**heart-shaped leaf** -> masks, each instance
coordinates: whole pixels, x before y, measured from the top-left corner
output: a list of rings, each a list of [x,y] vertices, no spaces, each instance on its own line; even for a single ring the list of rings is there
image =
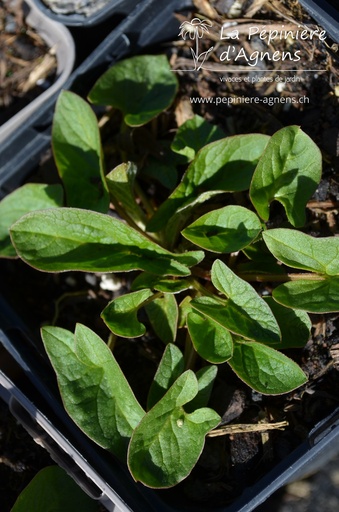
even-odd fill
[[[191,301],[191,305],[200,312],[208,316],[227,329],[246,338],[265,343],[279,342],[281,338],[280,330],[277,322],[272,312],[267,304],[258,294],[250,284],[244,281],[233,273],[222,261],[216,260],[212,267],[211,276],[212,282],[216,288],[228,298],[227,303],[223,304],[207,297],[202,297]]]
[[[286,393],[293,390],[307,382],[307,377],[298,365],[288,357],[274,349],[265,345],[256,342],[235,340],[234,347],[233,357],[228,363],[239,377],[252,388],[260,393],[274,395]]]
[[[63,204],[63,189],[60,185],[33,184],[29,183],[17,189],[13,192],[5,197],[0,203],[0,257],[13,258],[17,256],[16,251],[13,246],[10,239],[9,229],[20,217],[29,212],[41,209],[61,207]]]
[[[66,191],[66,201],[69,206],[89,209],[102,212],[107,212],[109,205],[109,198],[104,176],[104,167],[99,128],[95,114],[89,104],[77,95],[69,91],[62,91],[58,98],[53,120],[52,137],[52,144],[55,161]]]
[[[279,303],[291,308],[300,309],[312,313],[326,313],[339,311],[339,277],[332,277],[317,281],[301,280],[293,281],[279,285],[273,292],[273,298]]]
[[[148,394],[147,405],[148,410],[152,408],[165,394],[178,378],[184,371],[184,358],[182,352],[176,345],[169,343],[166,347],[161,360],[159,364]]]
[[[198,115],[193,115],[195,116],[183,123],[178,129],[171,145],[171,149],[175,152],[186,157],[187,161],[193,160],[196,154],[201,148],[210,143],[225,137],[224,132],[218,127],[211,124],[202,117]]]
[[[205,255],[200,251],[195,251],[174,254],[164,249],[141,234],[123,222],[107,215],[73,208],[56,208],[27,214],[14,224],[10,230],[13,242],[19,256],[30,265],[44,271],[54,271],[75,270],[105,272],[125,271],[140,269],[154,274],[167,275],[190,275],[189,266],[193,266],[202,260]]]
[[[187,325],[192,341],[194,347],[198,354],[205,360],[215,364],[222,363],[231,358],[233,351],[233,343],[231,334],[227,329],[209,317],[195,311],[191,311],[187,316]]]
[[[47,353],[56,372],[60,391],[66,411],[80,428],[92,439],[101,446],[112,451],[116,455],[122,458],[126,456],[127,446],[133,430],[140,421],[144,414],[112,353],[104,342],[92,331],[81,324],[77,324],[75,334],[58,327],[47,326],[42,328],[42,337]]]
[[[261,230],[261,223],[257,215],[246,208],[234,205],[230,205],[207,213],[195,221],[182,231],[182,235],[196,245],[212,252],[225,253],[236,252],[250,244],[259,234]]]
[[[316,238],[301,232],[290,229],[279,228],[270,230],[263,232],[263,237],[268,248],[276,258],[290,267],[322,273],[332,276],[339,274],[339,237],[333,237]]]
[[[153,295],[152,291],[148,289],[144,289],[142,290],[122,295],[112,300],[104,309],[101,314],[101,316],[106,324],[112,332],[118,336],[127,337],[139,337],[145,334],[146,328],[138,319],[137,315],[139,308],[143,306],[144,302]]]
[[[250,195],[252,202],[261,218],[267,221],[269,217],[269,206],[272,201],[277,200],[284,206],[288,219],[292,225],[298,227],[305,224],[305,209],[307,201],[315,191],[321,178],[322,158],[320,150],[310,137],[303,132],[298,126],[289,126],[281,129],[273,135],[255,170],[250,189]]]
[[[211,409],[207,408],[199,409],[190,414],[186,413],[183,406],[192,400],[198,394],[198,384],[197,379],[192,371],[188,370],[180,376],[159,402],[146,414],[134,431],[130,443],[128,453],[128,465],[134,479],[143,483],[147,486],[154,488],[167,488],[175,485],[187,477],[196,463],[203,449],[206,434],[220,422],[220,416]]]
[[[178,312],[178,306],[174,295],[165,293],[162,298],[158,298],[147,304],[145,308],[149,319],[155,333],[164,343],[170,343],[175,341],[177,332]]]
[[[130,126],[139,126],[145,124],[169,107],[173,101],[178,87],[178,81],[169,64],[167,57],[163,55],[140,55],[117,62],[100,77],[90,92],[88,98],[95,104],[112,106],[122,111],[125,123]]]

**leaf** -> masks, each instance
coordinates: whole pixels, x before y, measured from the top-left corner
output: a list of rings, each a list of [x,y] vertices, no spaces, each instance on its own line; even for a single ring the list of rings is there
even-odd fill
[[[183,406],[192,400],[198,392],[198,382],[193,372],[188,370],[179,377],[159,402],[147,413],[133,432],[128,452],[128,465],[134,479],[143,483],[148,487],[157,488],[165,488],[173,486],[180,482],[190,473],[197,461],[203,449],[206,434],[220,422],[220,416],[211,409],[207,408],[199,409],[190,414],[186,413]]]
[[[106,175],[106,181],[111,199],[121,205],[124,210],[135,223],[140,223],[145,224],[145,216],[144,214],[136,202],[134,194],[134,184],[137,171],[136,165],[131,162],[123,163],[115,167],[110,173]]]
[[[183,123],[178,129],[171,145],[171,149],[175,152],[186,157],[187,161],[192,161],[199,150],[206,145],[217,140],[224,138],[225,136],[224,132],[217,126],[211,124],[202,117],[198,115],[193,115],[195,116]]]
[[[130,126],[140,126],[145,124],[169,107],[173,101],[177,91],[178,85],[177,79],[170,67],[167,57],[163,55],[142,55],[126,59],[116,63],[100,77],[90,92],[88,98],[95,104],[112,106],[122,111],[125,123]]]
[[[147,410],[151,409],[165,394],[178,378],[184,371],[184,358],[180,349],[176,346],[170,343],[166,347],[150,388],[147,401]]]
[[[301,232],[290,229],[279,228],[268,230],[263,233],[264,240],[268,248],[277,259],[289,266],[295,268],[312,271],[334,276],[339,274],[339,237],[333,237],[316,238]]]
[[[242,380],[252,388],[261,393],[269,395],[274,395],[286,393],[301,386],[307,381],[307,377],[298,365],[286,356],[270,347],[256,342],[235,340],[234,347],[233,357],[228,363],[239,377]]]
[[[270,308],[249,283],[244,281],[233,273],[226,265],[217,259],[212,266],[211,276],[212,282],[219,291],[228,297],[228,301],[225,305],[221,304],[214,300],[204,297],[192,300],[191,305],[201,313],[205,314],[224,327],[234,333],[250,339],[265,343],[279,342],[281,338],[280,330],[276,320]]]
[[[91,107],[80,97],[69,91],[62,91],[58,98],[53,119],[52,134],[52,144],[55,161],[66,192],[66,198],[68,206],[84,208],[101,212],[107,212],[109,205],[109,198],[104,176],[104,168],[100,134],[96,117]]]
[[[291,308],[300,309],[312,313],[327,313],[339,311],[339,277],[332,277],[317,281],[301,280],[293,281],[279,285],[273,292],[273,298],[279,303]]]
[[[63,188],[59,185],[34,184],[30,183],[23,186],[17,189],[13,192],[7,195],[0,203],[0,257],[13,258],[18,255],[11,242],[9,232],[10,227],[22,216],[28,212],[45,208],[55,208],[63,205]]]
[[[218,192],[222,191],[227,192],[245,190],[249,188],[254,169],[270,137],[259,134],[247,134],[225,138],[207,145],[198,152],[195,158],[188,168],[181,182],[169,197],[161,206],[146,226],[148,231],[158,231],[169,221],[176,212],[186,204],[194,204],[199,196],[203,196],[201,200],[206,200],[212,195],[213,191]]]
[[[163,297],[154,300],[146,305],[145,309],[155,334],[165,343],[170,343],[175,341],[177,332],[178,314],[178,306],[174,295],[165,293]]]
[[[305,214],[306,203],[315,191],[321,178],[322,160],[321,153],[319,149],[309,136],[304,133],[298,126],[288,126],[280,130],[273,135],[255,170],[250,189],[250,195],[252,202],[261,218],[267,221],[269,217],[269,205],[273,200],[277,200],[284,206],[289,222],[296,227],[304,225],[306,219]]]
[[[56,372],[60,391],[66,411],[80,428],[93,440],[102,447],[110,450],[121,459],[126,456],[127,446],[133,430],[140,421],[144,414],[112,353],[104,342],[92,331],[83,325],[77,324],[74,336],[70,331],[57,327],[47,326],[42,328],[42,337],[47,353]]]
[[[196,372],[196,376],[198,381],[198,392],[191,402],[185,405],[185,411],[188,413],[194,412],[197,409],[207,406],[211,395],[213,387],[218,371],[217,367],[213,365],[214,366],[206,366],[202,368]]]
[[[187,316],[187,327],[194,347],[198,354],[206,361],[217,364],[225,362],[232,356],[233,350],[233,341],[230,332],[224,327],[212,319],[202,314],[192,310]]]
[[[200,251],[173,254],[159,246],[123,222],[107,215],[78,209],[65,208],[33,212],[23,217],[13,225],[10,231],[14,245],[20,257],[29,264],[41,270],[58,272],[68,270],[77,270],[99,272],[129,271],[138,269],[161,275],[190,275],[189,266],[197,264],[205,255]]]
[[[145,327],[137,318],[138,309],[143,306],[146,300],[153,295],[152,291],[148,289],[145,289],[120,296],[112,300],[104,309],[101,314],[101,316],[106,324],[113,333],[119,336],[130,338],[142,336],[146,331]]]
[[[49,466],[40,470],[20,494],[10,512],[56,512],[60,511],[67,512],[73,512],[77,509],[83,512],[98,512],[98,503],[87,495],[79,486],[64,470],[57,466]]]
[[[261,230],[261,223],[257,215],[246,208],[234,205],[230,205],[207,213],[195,221],[182,231],[182,235],[196,245],[212,252],[227,253],[236,252],[250,244],[259,234]]]
[[[175,280],[168,278],[164,278],[151,274],[144,272],[139,274],[133,282],[131,288],[132,291],[134,291],[145,288],[149,288],[155,290],[167,293],[172,293],[176,294],[186,290],[192,287],[192,282],[190,278],[180,279]]]
[[[307,313],[304,311],[289,308],[277,303],[272,297],[264,297],[264,299],[268,304],[278,322],[281,332],[282,338],[280,344],[272,344],[272,347],[281,350],[291,348],[303,348],[309,339],[310,339],[312,323]]]

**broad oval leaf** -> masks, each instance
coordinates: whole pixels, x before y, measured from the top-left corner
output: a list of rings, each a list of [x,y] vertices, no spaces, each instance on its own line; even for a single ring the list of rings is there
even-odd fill
[[[169,64],[167,57],[163,55],[140,55],[117,62],[100,77],[90,92],[88,97],[92,103],[102,105],[109,105],[122,111],[125,123],[130,126],[139,126],[145,124],[169,107],[173,101],[178,87],[178,81]]]
[[[239,251],[254,241],[262,229],[260,221],[256,214],[244,207],[234,205],[231,205],[209,212],[198,219],[182,231],[182,235],[196,245],[210,251],[220,253],[227,253]]]
[[[58,98],[53,119],[52,136],[52,144],[55,161],[66,192],[66,200],[69,207],[87,208],[94,211],[107,212],[109,205],[109,198],[104,176],[104,166],[100,135],[97,119],[90,105],[79,96],[69,91],[62,91]]]
[[[93,440],[102,447],[110,450],[120,458],[125,458],[129,440],[134,429],[145,413],[139,404],[112,353],[105,343],[92,331],[83,325],[77,324],[75,334],[67,330],[58,327],[48,326],[42,328],[42,337],[47,353],[56,372],[60,391],[66,411],[80,428]]]
[[[266,302],[262,299],[251,285],[237,276],[223,263],[217,259],[212,266],[211,276],[212,282],[219,291],[228,297],[228,301],[223,305],[212,299],[205,297],[192,300],[191,305],[196,309],[219,323],[232,332],[240,335],[245,338],[255,340],[263,343],[267,343],[279,342],[281,338],[280,330],[277,322],[272,312]]]
[[[212,392],[214,383],[218,372],[218,368],[214,365],[206,366],[201,368],[196,372],[196,376],[198,381],[198,392],[194,399],[184,406],[186,412],[190,413],[195,411],[197,409],[207,406]]]
[[[61,185],[50,185],[30,183],[19,188],[5,197],[0,203],[0,257],[13,258],[17,256],[16,251],[11,243],[9,229],[20,217],[29,212],[46,208],[54,208],[63,206],[63,190]]]
[[[212,319],[202,314],[192,310],[187,316],[187,327],[192,340],[193,345],[198,354],[207,361],[217,364],[225,362],[232,357],[233,349],[233,341],[230,332],[222,325],[221,325]]]
[[[228,363],[238,376],[253,389],[263,394],[272,395],[284,394],[303,385],[307,381],[307,377],[298,365],[288,357],[274,349],[260,343],[254,342],[235,340],[234,347],[233,357]]]
[[[268,248],[277,259],[289,266],[295,268],[312,271],[334,276],[339,274],[339,237],[330,237],[316,238],[301,232],[290,229],[278,228],[265,231],[263,235],[264,240]]]
[[[144,270],[153,274],[186,276],[190,274],[189,267],[195,265],[203,259],[204,255],[202,251],[195,251],[174,254],[164,249],[141,234],[123,222],[107,215],[75,208],[57,208],[27,214],[14,224],[10,230],[13,243],[19,256],[30,265],[41,270],[58,272],[68,270],[75,270],[105,272]]]
[[[178,279],[176,280],[169,278],[165,278],[144,272],[138,275],[133,282],[131,288],[132,292],[144,288],[148,288],[166,293],[172,293],[176,294],[186,290],[193,286],[191,279],[189,278]]]
[[[171,149],[175,152],[186,157],[188,162],[189,161],[193,160],[196,154],[201,148],[210,143],[225,137],[224,132],[217,126],[211,124],[202,117],[198,115],[193,115],[195,116],[183,123],[178,129],[171,145]]]
[[[186,413],[183,406],[192,400],[198,394],[198,384],[197,379],[192,371],[188,370],[179,377],[163,397],[144,417],[134,431],[130,443],[128,453],[128,465],[134,479],[143,483],[148,487],[157,488],[167,488],[175,485],[187,477],[196,463],[203,449],[206,434],[220,422],[220,417],[214,410],[207,408],[199,409],[190,414]]]
[[[279,303],[291,308],[301,309],[310,313],[327,313],[339,311],[339,277],[332,277],[317,281],[301,280],[293,281],[279,285],[273,292],[273,298]]]
[[[56,512],[60,511],[67,512],[74,512],[76,509],[82,512],[98,512],[98,505],[96,501],[90,498],[68,474],[63,469],[58,466],[48,466],[39,471],[31,481],[20,494],[10,512]]]
[[[264,299],[268,304],[278,322],[281,332],[282,338],[280,343],[268,344],[269,345],[276,349],[301,348],[305,346],[310,337],[311,333],[312,322],[306,312],[298,309],[293,309],[284,306],[275,301],[272,297],[264,297]]]
[[[242,191],[249,188],[252,176],[256,165],[269,140],[268,136],[257,134],[246,134],[225,138],[209,144],[200,150],[188,168],[181,182],[148,223],[147,227],[148,231],[157,231],[163,227],[179,209],[183,208],[185,204],[194,204],[198,197],[201,196],[201,202],[210,198],[213,192],[221,192]],[[186,215],[190,212],[187,208]]]
[[[306,203],[315,191],[321,178],[322,158],[320,150],[310,137],[303,132],[298,126],[289,126],[281,129],[273,135],[255,170],[250,189],[250,195],[252,202],[261,218],[267,221],[269,217],[269,205],[273,200],[277,200],[284,206],[288,219],[292,225],[298,227],[304,225],[306,217],[305,212]]]
[[[147,403],[147,409],[151,409],[165,394],[178,378],[184,371],[184,357],[180,349],[176,345],[169,343],[165,349],[161,360],[159,364],[148,394]]]
[[[146,331],[145,325],[138,321],[137,315],[139,308],[143,306],[144,302],[153,295],[152,290],[147,289],[142,290],[126,294],[113,299],[104,309],[101,314],[101,316],[106,324],[113,333],[119,336],[130,338],[142,336]]]
[[[175,298],[173,294],[164,293],[163,297],[155,299],[146,305],[145,309],[155,334],[165,343],[170,343],[175,341],[177,333],[178,313],[178,306]]]

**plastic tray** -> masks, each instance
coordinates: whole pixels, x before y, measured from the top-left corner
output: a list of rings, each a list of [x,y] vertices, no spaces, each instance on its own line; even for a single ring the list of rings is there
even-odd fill
[[[56,79],[52,85],[4,124],[0,126],[0,145],[31,117],[34,111],[41,109],[46,101],[62,88],[64,84],[69,77],[73,69],[75,58],[75,46],[72,36],[67,28],[45,16],[35,5],[33,0],[25,0],[24,7],[27,12],[26,20],[28,24],[38,32],[50,48],[55,48],[57,63]]]
[[[339,5],[338,0],[299,0],[300,4],[305,8],[314,19],[328,34],[335,42],[339,42]]]

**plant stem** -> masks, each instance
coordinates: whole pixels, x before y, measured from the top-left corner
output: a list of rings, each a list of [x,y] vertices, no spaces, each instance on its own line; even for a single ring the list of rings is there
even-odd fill
[[[190,337],[188,333],[187,332],[185,343],[185,350],[184,354],[185,364],[185,370],[192,369],[194,369],[197,354],[194,348]]]

